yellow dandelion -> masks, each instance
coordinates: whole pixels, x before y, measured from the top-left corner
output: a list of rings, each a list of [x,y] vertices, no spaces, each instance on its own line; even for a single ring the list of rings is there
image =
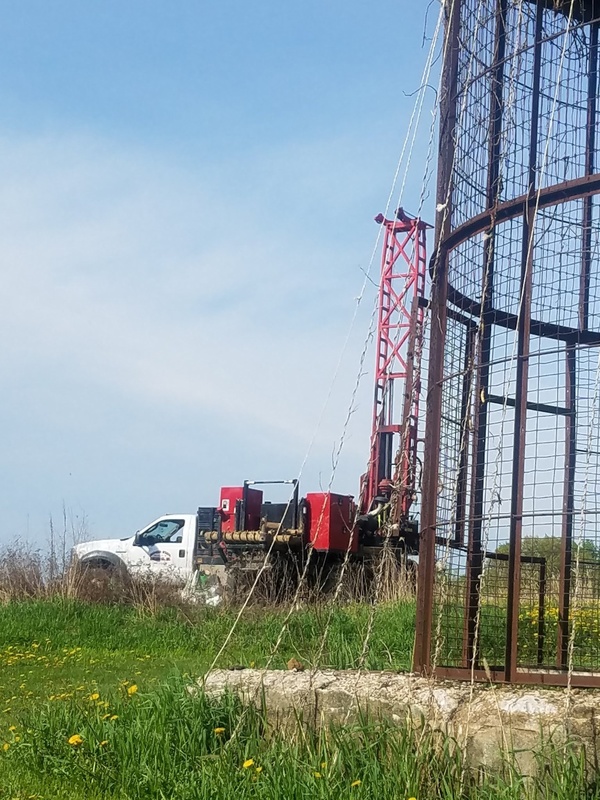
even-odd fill
[[[99,743],[100,748],[108,744],[108,740],[104,740]]]
[[[253,766],[255,762],[254,763],[254,759],[250,758],[250,759],[245,760],[242,765],[244,769],[247,769]]]
[[[322,774],[319,772],[315,772],[313,773],[315,778],[318,779],[322,778]]]
[[[362,782],[359,778],[351,783],[351,787],[357,787],[361,785]]]
[[[114,721],[118,719],[118,715],[113,714],[113,715],[110,716],[110,721]]]
[[[102,720],[105,720],[110,718],[111,716],[111,714],[109,713],[102,715]]]
[[[76,686],[76,691],[83,691],[85,687],[82,685],[77,687]]]
[[[218,736],[223,734],[225,732],[225,728],[223,727],[218,727],[214,728],[214,734]]]
[[[321,769],[323,769],[323,770],[327,768],[327,763],[328,762],[325,761],[321,762]]]
[[[17,729],[15,725],[11,725],[9,728],[9,731],[12,732],[16,731]]]
[[[89,698],[91,701],[95,701],[99,699],[100,696],[98,692],[93,692],[89,697]]]
[[[20,742],[21,738],[19,735],[15,735],[14,737],[14,741],[16,742]]]
[[[10,746],[11,745],[7,742],[5,742],[2,746],[2,750],[5,752],[9,750]]]
[[[417,800],[417,798],[415,797],[412,797],[408,798],[408,800]]]
[[[257,766],[255,770],[256,774],[260,774],[262,772],[263,768],[262,766]]]
[[[138,688],[136,684],[131,684],[127,689],[127,693],[130,697],[131,696],[137,692]]]
[[[78,746],[82,744],[83,742],[83,737],[79,734],[75,734],[70,737],[69,736],[68,743],[72,746]]]

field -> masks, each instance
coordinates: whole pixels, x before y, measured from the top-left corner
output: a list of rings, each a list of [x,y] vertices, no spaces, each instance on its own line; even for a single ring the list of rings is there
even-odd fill
[[[268,730],[260,713],[242,709],[232,697],[215,702],[186,691],[191,681],[210,666],[234,620],[234,611],[167,608],[152,614],[124,605],[105,605],[55,599],[7,603],[0,606],[0,799],[81,798],[271,798],[380,798],[384,800],[479,798],[518,798],[526,796],[524,783],[508,769],[502,778],[480,777],[476,782],[463,771],[460,754],[451,750],[448,743],[370,719],[350,728],[315,734],[299,729],[297,737]],[[357,665],[370,615],[367,605],[339,608],[315,607],[295,613],[272,666],[283,667],[291,656],[309,666],[322,648],[321,665],[343,668]],[[375,669],[406,669],[410,662],[414,624],[414,604],[407,602],[378,607],[366,666]],[[225,667],[265,665],[280,631],[283,611],[249,609],[218,664]],[[587,784],[580,760],[560,758],[535,788],[535,797],[556,798],[600,797],[600,791]],[[329,635],[323,644],[323,631],[329,622]]]

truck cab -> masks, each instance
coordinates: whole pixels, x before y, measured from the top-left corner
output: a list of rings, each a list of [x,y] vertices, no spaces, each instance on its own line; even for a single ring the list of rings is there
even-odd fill
[[[103,539],[78,544],[73,549],[73,557],[81,566],[122,570],[133,575],[154,575],[177,581],[186,581],[194,572],[197,531],[197,515],[183,514],[169,514],[160,517],[131,536],[121,539]]]

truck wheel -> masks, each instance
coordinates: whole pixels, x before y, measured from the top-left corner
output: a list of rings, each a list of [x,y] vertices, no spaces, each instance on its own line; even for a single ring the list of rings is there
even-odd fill
[[[103,570],[108,572],[112,572],[116,569],[115,565],[111,562],[107,560],[103,559],[89,559],[89,560],[81,562],[80,567],[85,570]]]

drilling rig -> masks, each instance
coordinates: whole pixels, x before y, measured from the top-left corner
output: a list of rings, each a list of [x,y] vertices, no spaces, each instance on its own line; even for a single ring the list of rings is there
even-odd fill
[[[418,430],[425,302],[427,224],[399,209],[391,220],[380,214],[375,219],[382,226],[383,244],[376,316],[377,320],[375,378],[370,448],[367,471],[361,478],[358,498],[328,491],[314,492],[301,496],[298,481],[244,481],[243,485],[221,487],[218,505],[200,507],[195,514],[165,514],[129,538],[97,540],[76,545],[72,557],[82,566],[136,573],[151,571],[162,577],[186,580],[213,573],[221,583],[223,572],[235,575],[238,568],[248,573],[267,565],[293,566],[291,574],[301,574],[296,567],[314,565],[317,576],[334,574],[336,565],[347,560],[370,562],[386,547],[398,558],[414,566],[406,557],[418,551],[417,521],[413,513],[418,486],[419,443]],[[270,483],[289,484],[291,496],[287,503],[265,502],[264,489]]]
[[[385,545],[402,555],[413,554],[418,551],[418,529],[413,510],[418,487],[418,430],[425,303],[427,223],[399,209],[391,220],[380,214],[374,219],[382,228],[381,272],[378,288],[375,377],[370,450],[367,470],[360,480],[359,497],[328,492],[313,492],[301,497],[297,481],[245,481],[242,486],[221,487],[219,506],[198,508],[197,568],[221,562],[227,566],[264,558],[265,549],[303,559],[312,551],[322,561],[335,562],[348,557],[358,561],[370,558]],[[263,488],[264,483],[290,483],[293,487],[289,503],[264,503]]]

